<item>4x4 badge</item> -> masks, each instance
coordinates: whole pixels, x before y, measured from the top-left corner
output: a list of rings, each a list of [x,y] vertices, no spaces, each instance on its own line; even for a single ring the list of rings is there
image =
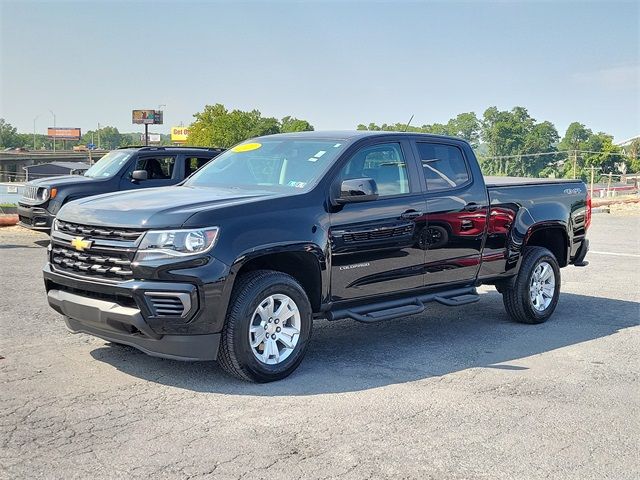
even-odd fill
[[[75,237],[71,242],[71,244],[75,249],[79,251],[83,251],[90,248],[93,242],[89,240],[86,240],[82,237]]]

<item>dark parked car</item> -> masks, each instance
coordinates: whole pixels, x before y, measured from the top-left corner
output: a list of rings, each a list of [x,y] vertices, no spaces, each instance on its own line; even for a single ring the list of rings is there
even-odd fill
[[[62,205],[70,201],[99,194],[117,191],[174,185],[182,181],[196,170],[223,151],[224,149],[187,147],[129,147],[112,151],[104,156],[82,175],[69,175],[50,177],[29,181],[25,186],[23,197],[19,200],[18,211],[20,225],[35,230],[49,231],[53,219]]]
[[[576,180],[548,181],[502,179],[485,182],[473,152],[465,141],[446,137],[405,133],[365,132],[307,132],[258,138],[229,149],[177,187],[104,195],[70,203],[60,210],[52,232],[50,254],[44,275],[49,304],[64,316],[69,329],[135,347],[151,355],[184,360],[218,360],[224,369],[240,378],[261,382],[280,379],[290,374],[300,363],[308,346],[314,318],[351,319],[369,324],[423,312],[430,301],[454,307],[478,301],[477,285],[492,284],[503,294],[505,309],[515,321],[532,324],[547,321],[559,300],[561,267],[582,263],[588,249],[587,232],[592,211],[585,183]],[[436,238],[427,233],[431,222],[447,233]]]

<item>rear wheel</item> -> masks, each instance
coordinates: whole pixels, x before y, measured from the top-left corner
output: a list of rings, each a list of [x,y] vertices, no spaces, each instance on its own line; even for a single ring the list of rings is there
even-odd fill
[[[222,336],[218,360],[224,370],[241,379],[257,382],[269,382],[284,378],[293,372],[303,359],[312,332],[312,312],[309,300],[303,288],[294,278],[281,272],[263,270],[247,273],[239,279],[234,291]]]
[[[555,309],[558,301],[561,281],[559,265],[555,257],[548,249],[541,247],[527,247],[524,254],[519,272],[512,285],[502,288],[503,300],[506,310],[513,320],[523,323],[536,324],[544,322],[551,316]]]

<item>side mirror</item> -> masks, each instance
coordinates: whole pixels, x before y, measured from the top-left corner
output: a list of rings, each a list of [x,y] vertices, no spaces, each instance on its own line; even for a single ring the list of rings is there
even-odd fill
[[[336,201],[337,204],[341,204],[361,202],[376,200],[378,197],[378,192],[375,180],[368,178],[361,178],[357,179],[349,179],[342,182],[340,190],[340,194]]]
[[[148,172],[145,170],[136,170],[132,172],[132,180],[135,181],[147,180],[148,178]]]

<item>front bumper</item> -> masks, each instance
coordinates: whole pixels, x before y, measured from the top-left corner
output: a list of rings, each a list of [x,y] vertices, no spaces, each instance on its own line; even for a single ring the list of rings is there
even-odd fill
[[[18,204],[17,212],[19,217],[19,224],[24,227],[34,230],[43,231],[50,231],[51,229],[52,223],[55,216],[50,213],[44,208],[38,206],[34,206],[22,204]]]
[[[197,286],[187,283],[133,280],[116,283],[107,283],[82,279],[59,273],[47,264],[43,271],[49,305],[64,316],[68,329],[74,333],[87,333],[115,343],[130,345],[152,356],[184,360],[215,360],[217,356],[221,329],[209,322],[202,322],[202,303]],[[149,292],[160,293],[178,293],[189,298],[189,311],[183,316],[159,316],[149,307]]]
[[[50,306],[64,315],[67,328],[73,333],[84,333],[96,336],[115,343],[125,344],[136,348],[150,355],[165,358],[190,361],[201,360],[216,360],[220,338],[220,334],[198,335],[159,335],[154,333],[144,321],[139,310],[131,307],[124,307],[112,302],[88,298],[60,290],[50,290],[47,295]]]

